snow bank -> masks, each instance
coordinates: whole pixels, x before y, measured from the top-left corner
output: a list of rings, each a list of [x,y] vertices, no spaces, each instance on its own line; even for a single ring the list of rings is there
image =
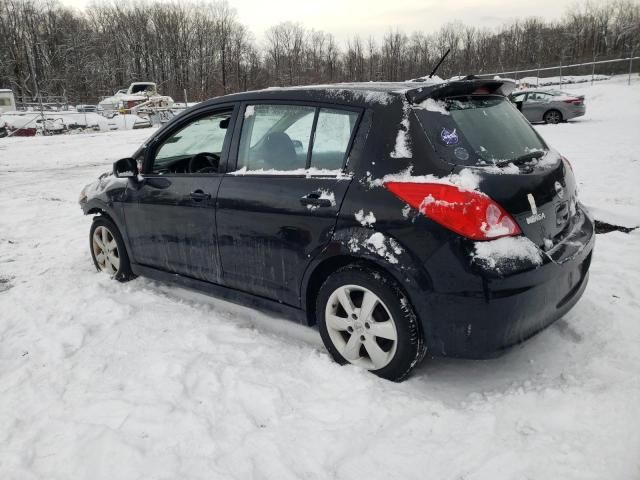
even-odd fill
[[[109,130],[107,120],[99,114],[93,113],[63,112],[46,112],[42,114],[39,112],[16,112],[3,113],[0,117],[0,124],[4,123],[11,128],[15,129],[24,128],[35,128],[40,122],[43,116],[48,125],[62,125],[70,127],[95,128],[104,131]]]
[[[129,130],[143,126],[147,127],[151,125],[149,120],[136,115],[128,114],[118,114],[113,117],[108,119],[96,113],[90,112],[85,113],[79,112],[45,112],[44,117],[48,127],[54,130],[58,127],[65,126],[70,129],[77,128],[92,128],[100,131],[119,130]],[[22,128],[34,128],[40,123],[42,116],[41,112],[9,112],[0,116],[0,124],[4,123],[8,126],[15,129]]]
[[[515,81],[518,85],[537,86],[566,85],[580,83],[587,83],[592,81],[592,75],[563,75],[562,77],[558,76],[548,77],[540,77],[530,76],[521,78]],[[605,75],[596,74],[593,78],[594,81],[601,81],[608,80],[612,77]]]

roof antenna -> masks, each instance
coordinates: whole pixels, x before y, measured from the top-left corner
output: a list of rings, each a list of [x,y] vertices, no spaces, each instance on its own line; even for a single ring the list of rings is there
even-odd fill
[[[428,77],[428,78],[432,78],[435,73],[446,58],[450,52],[450,47],[444,54],[435,67]]]

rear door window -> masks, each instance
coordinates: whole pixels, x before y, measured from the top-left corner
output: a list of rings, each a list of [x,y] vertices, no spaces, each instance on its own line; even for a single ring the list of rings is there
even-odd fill
[[[279,172],[288,172],[297,174],[310,173],[330,174],[334,172],[339,173],[343,167],[355,129],[359,113],[355,111],[302,105],[280,105],[257,104],[246,106],[239,144],[237,167],[238,172],[273,174]]]
[[[501,96],[487,95],[472,95],[474,96],[453,97],[440,101],[441,109],[427,108],[415,108],[416,114],[435,149],[446,162],[459,165],[487,165],[508,163],[529,157],[542,156],[547,148],[541,138],[510,101]]]
[[[248,105],[245,110],[245,116],[242,128],[238,156],[238,169],[273,171],[290,171],[304,169],[306,165],[315,111],[315,107],[294,105]]]
[[[357,112],[332,109],[321,108],[319,112],[315,133],[310,166],[321,170],[331,170],[342,169],[353,132],[358,116]]]
[[[546,102],[550,101],[553,97],[552,95],[545,93],[537,92],[528,93],[527,102],[533,103],[537,103]]]

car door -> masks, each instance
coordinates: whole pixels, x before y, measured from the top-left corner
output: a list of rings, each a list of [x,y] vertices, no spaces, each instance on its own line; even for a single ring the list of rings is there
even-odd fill
[[[546,93],[540,92],[529,92],[523,106],[522,112],[530,122],[539,122],[543,120],[543,114],[547,111],[549,102],[552,98],[552,96]]]
[[[277,103],[247,103],[238,120],[237,134],[232,151],[236,158],[236,169],[226,174],[222,180],[217,199],[216,220],[224,283],[229,286],[292,305],[298,305],[301,280],[306,267],[328,242],[334,230],[339,209],[350,182],[343,170],[361,113],[358,109]]]
[[[509,98],[516,106],[522,113],[524,101],[526,97],[526,92],[522,92],[518,93],[513,93]]]
[[[220,170],[225,164],[230,143],[235,108],[232,104],[193,112],[174,124],[149,143],[145,152],[142,179],[127,190],[124,212],[134,262],[142,265],[207,281],[219,283],[221,274],[216,239],[215,216],[215,199],[222,176]]]

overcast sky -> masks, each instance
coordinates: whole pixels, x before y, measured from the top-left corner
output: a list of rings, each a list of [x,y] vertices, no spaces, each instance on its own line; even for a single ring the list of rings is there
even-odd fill
[[[243,24],[247,25],[260,41],[265,30],[270,26],[285,20],[300,22],[307,28],[313,28],[334,34],[338,40],[343,41],[357,34],[364,38],[373,35],[380,38],[391,29],[398,28],[406,32],[418,30],[427,32],[436,30],[445,23],[457,21],[484,27],[495,27],[518,17],[537,16],[549,19],[559,18],[567,8],[583,3],[583,0],[400,0],[230,0],[229,4],[237,10],[239,19]],[[89,4],[91,0],[61,0],[64,4],[80,8]]]

